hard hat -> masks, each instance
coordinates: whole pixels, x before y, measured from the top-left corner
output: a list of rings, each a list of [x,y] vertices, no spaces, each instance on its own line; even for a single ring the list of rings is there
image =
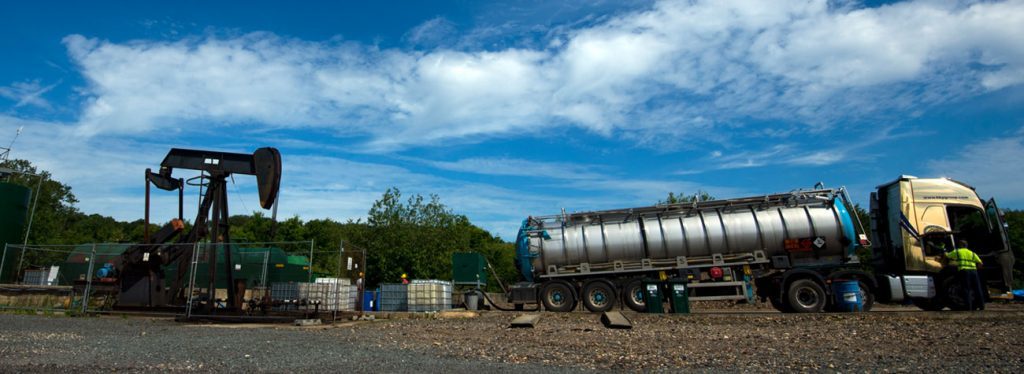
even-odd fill
[[[405,279],[406,277],[407,279],[407,274],[403,273],[401,276],[401,278]]]

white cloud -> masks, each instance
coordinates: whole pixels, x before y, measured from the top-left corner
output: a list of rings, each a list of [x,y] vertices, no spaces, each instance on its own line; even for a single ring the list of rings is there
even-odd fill
[[[489,175],[500,175],[560,179],[595,179],[607,177],[599,173],[592,171],[600,167],[588,165],[580,165],[567,163],[549,162],[540,162],[520,159],[504,158],[468,158],[455,161],[435,161],[419,160],[432,167],[444,170]]]
[[[864,149],[878,144],[908,137],[926,135],[927,133],[919,131],[896,131],[895,127],[887,126],[873,131],[863,138],[857,139],[842,139],[838,142],[816,139],[801,144],[791,143],[774,144],[761,149],[752,150],[748,147],[742,150],[727,152],[718,150],[712,151],[710,155],[704,158],[705,162],[711,166],[707,169],[714,170],[753,168],[774,165],[817,166],[833,165],[854,160],[863,160],[881,156],[883,151],[863,152]],[[693,174],[703,171],[686,170],[682,172],[677,172],[676,175]]]
[[[44,86],[37,80],[25,82],[16,82],[6,87],[0,87],[0,97],[4,97],[15,101],[14,109],[26,106],[32,106],[44,109],[51,109],[51,104],[42,96],[57,86],[60,82]]]
[[[710,127],[754,119],[783,120],[821,130],[840,119],[883,117],[888,109],[921,108],[1024,82],[1024,3],[1017,1],[972,3],[913,1],[870,8],[849,5],[829,7],[826,1],[771,1],[663,1],[644,11],[630,12],[547,36],[549,47],[488,50],[454,50],[441,47],[424,51],[386,50],[342,41],[310,42],[261,33],[225,37],[213,35],[167,42],[147,41],[116,43],[74,35],[64,39],[70,54],[88,80],[85,105],[78,125],[80,134],[137,133],[159,130],[189,131],[182,126],[319,127],[345,135],[369,135],[366,150],[389,151],[411,146],[480,141],[496,136],[545,134],[553,129],[573,126],[606,136],[616,134],[640,143],[668,147],[685,136],[698,139]],[[415,41],[451,28],[440,18],[410,32],[410,40]]]
[[[961,151],[951,157],[928,162],[927,166],[931,173],[964,181],[974,186],[982,197],[993,196],[1005,206],[1021,206],[1024,202],[1024,162],[1024,133],[1019,132],[1012,136],[988,139],[961,147]]]
[[[453,42],[456,38],[457,29],[455,24],[448,20],[442,17],[436,17],[432,19],[422,23],[405,34],[403,38],[409,43],[415,46],[424,47],[435,47],[447,44]]]

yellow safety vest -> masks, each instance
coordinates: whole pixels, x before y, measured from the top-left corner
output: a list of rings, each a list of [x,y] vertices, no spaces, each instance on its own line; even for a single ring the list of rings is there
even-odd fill
[[[972,251],[966,248],[960,248],[945,254],[950,260],[950,265],[958,266],[958,270],[977,270],[978,264],[982,264],[981,259]]]

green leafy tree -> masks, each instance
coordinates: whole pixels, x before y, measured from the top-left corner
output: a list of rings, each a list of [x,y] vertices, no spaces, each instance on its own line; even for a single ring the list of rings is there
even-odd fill
[[[431,195],[427,199],[420,195],[413,195],[404,200],[398,188],[390,188],[372,206],[368,215],[365,238],[368,251],[369,284],[399,281],[401,273],[407,273],[414,278],[451,279],[451,255],[456,252],[476,252],[484,254],[498,270],[499,275],[506,280],[515,279],[512,245],[492,236],[484,230],[471,224],[467,217],[454,213],[440,201],[439,196]]]
[[[711,195],[706,191],[702,190],[698,190],[695,194],[690,195],[682,193],[676,194],[670,191],[666,199],[658,202],[658,205],[662,205],[682,203],[686,203],[708,201],[715,200],[715,197]]]

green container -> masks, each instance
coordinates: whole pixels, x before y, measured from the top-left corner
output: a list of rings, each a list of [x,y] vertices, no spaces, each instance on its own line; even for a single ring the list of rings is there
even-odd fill
[[[64,263],[60,264],[60,268],[57,280],[59,285],[73,285],[75,281],[81,280],[84,281],[88,279],[87,275],[89,267],[90,257],[93,247],[92,245],[77,245],[68,256]],[[105,263],[119,264],[121,255],[127,247],[125,245],[107,244],[97,244],[95,250],[95,256],[94,271],[99,270]]]
[[[671,279],[668,281],[669,295],[672,312],[676,314],[690,314],[689,293],[689,289],[688,280],[684,279]]]
[[[647,313],[652,313],[661,314],[665,312],[663,301],[663,283],[656,280],[644,280],[642,283],[642,287],[644,294],[644,300]]]
[[[0,283],[11,283],[16,278],[18,262],[21,251],[13,249],[4,254],[4,249],[7,244],[16,245],[22,245],[24,239],[23,235],[28,213],[31,190],[23,186],[7,183],[0,183],[0,262],[2,262],[2,270],[0,270]]]
[[[266,285],[276,282],[306,282],[309,277],[309,260],[304,256],[290,256],[279,248],[246,248],[232,247],[233,275],[235,279],[246,279],[247,289],[258,286],[264,274],[264,261],[266,261]],[[92,245],[81,245],[76,247],[61,266],[58,278],[59,284],[71,286],[76,280],[86,280],[90,256]],[[119,264],[121,255],[128,247],[124,245],[112,245],[102,244],[96,246],[94,272],[107,263]],[[204,257],[196,267],[196,285],[205,288],[209,281],[209,268]],[[218,271],[217,288],[227,288],[227,278],[223,273],[224,255],[223,250],[218,250]],[[169,286],[176,274],[176,265],[163,266],[166,286]]]
[[[452,273],[454,283],[460,285],[475,285],[479,283],[481,286],[486,285],[487,281],[486,262],[484,256],[478,253],[452,253]]]

